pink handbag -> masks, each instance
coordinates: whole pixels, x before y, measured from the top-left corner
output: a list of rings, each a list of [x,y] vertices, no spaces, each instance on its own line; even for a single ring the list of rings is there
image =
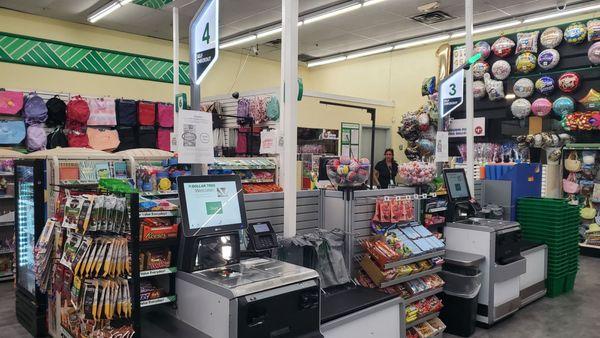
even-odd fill
[[[22,92],[0,90],[0,114],[9,115],[16,115],[23,107],[24,102],[23,97],[24,97]]]
[[[563,191],[570,194],[576,194],[579,192],[580,188],[579,184],[577,182],[576,177],[574,172],[570,172],[566,179],[563,179]]]
[[[117,121],[116,120],[115,101],[111,99],[99,98],[91,98],[87,100],[90,112],[87,124],[91,126],[115,126]]]
[[[174,124],[174,108],[172,104],[159,103],[158,106],[158,125],[161,127],[168,128],[172,128]]]

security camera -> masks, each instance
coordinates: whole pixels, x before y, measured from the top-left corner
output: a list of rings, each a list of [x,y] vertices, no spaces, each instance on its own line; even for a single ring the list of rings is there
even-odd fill
[[[258,45],[253,46],[251,48],[251,52],[255,55],[253,56],[258,56],[259,54],[259,50]]]

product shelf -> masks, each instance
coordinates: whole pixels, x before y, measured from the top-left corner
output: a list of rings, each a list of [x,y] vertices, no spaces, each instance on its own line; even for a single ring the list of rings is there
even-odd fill
[[[409,264],[423,260],[445,255],[445,250],[437,250],[439,251],[435,251],[410,257],[408,258],[393,262],[388,263],[384,265],[383,269],[388,269],[400,266]]]
[[[175,302],[177,297],[175,296],[177,295],[169,295],[171,296],[162,297],[154,299],[142,301],[140,303],[140,307],[145,307],[162,304]]]
[[[13,199],[16,197],[13,195],[0,195],[0,199]]]
[[[176,211],[143,211],[139,213],[139,217],[141,218],[162,217],[174,217],[178,216],[178,212]]]
[[[140,196],[145,196],[143,197],[150,196],[158,196],[173,195],[177,195],[179,191],[175,190],[166,190],[164,191],[152,191],[140,192]]]
[[[241,183],[255,183],[253,184],[260,183],[274,183],[274,179],[243,179],[242,178]]]
[[[168,267],[170,268],[157,269],[140,271],[140,278],[144,278],[153,276],[164,275],[175,273],[177,272],[177,268],[175,267]]]
[[[431,269],[419,272],[419,273],[407,275],[405,276],[381,283],[380,288],[383,288],[402,283],[411,280],[421,277],[433,274],[442,271],[442,266],[438,266]]]
[[[14,226],[14,221],[12,222],[0,222],[0,227]]]
[[[437,294],[443,291],[443,287],[439,287],[441,288],[436,288],[423,292],[405,300],[405,304],[407,305],[416,302],[420,300]]]
[[[415,320],[411,322],[406,323],[406,329],[412,328],[413,327],[417,325],[439,316],[439,312],[434,312],[420,318],[418,318]]]
[[[176,238],[164,238],[166,239],[161,239],[146,241],[140,241],[139,244],[140,248],[147,249],[151,248],[162,247],[173,246],[178,244],[178,239]]]

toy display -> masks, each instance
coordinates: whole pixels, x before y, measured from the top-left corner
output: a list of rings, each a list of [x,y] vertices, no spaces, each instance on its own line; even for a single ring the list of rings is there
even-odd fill
[[[562,118],[565,115],[574,112],[575,107],[575,103],[573,99],[570,97],[566,96],[562,96],[553,102],[553,110],[554,114]]]
[[[564,40],[569,43],[576,44],[584,42],[586,39],[587,34],[587,30],[586,25],[580,22],[576,22],[571,24],[564,30]]]
[[[585,109],[591,111],[596,110],[600,110],[600,92],[599,92],[592,88],[588,93],[588,94],[579,100],[579,102],[583,105]]]
[[[580,76],[576,73],[572,72],[568,72],[561,75],[558,80],[558,86],[561,91],[566,93],[570,93],[574,91],[579,87],[580,81]]]
[[[554,48],[558,46],[562,41],[563,37],[563,33],[561,29],[557,27],[549,27],[543,31],[540,37],[540,42],[544,48]]]
[[[435,176],[435,167],[428,163],[412,161],[405,163],[401,163],[399,166],[398,173],[400,181],[402,184],[410,186],[417,185],[421,185],[426,184],[432,181]]]
[[[481,53],[481,58],[484,60],[488,58],[491,52],[491,48],[489,44],[485,41],[478,41],[474,46],[473,51],[473,55],[479,53]]]
[[[600,41],[598,41],[593,44],[588,50],[588,51],[587,55],[590,62],[594,65],[599,65],[600,63]]]
[[[511,66],[510,65],[507,61],[503,60],[498,60],[492,64],[492,73],[497,80],[503,80],[507,78],[510,74],[511,70]]]
[[[486,61],[480,60],[473,64],[472,68],[473,78],[476,79],[482,79],[485,73],[489,72],[489,65]]]
[[[534,89],[534,85],[533,81],[527,78],[522,78],[518,80],[517,80],[514,85],[513,87],[513,91],[516,96],[522,98],[526,98],[532,95]]]
[[[512,50],[515,45],[514,41],[504,36],[502,36],[496,40],[493,44],[491,48],[493,52],[497,57],[504,58],[508,56],[512,53]]]
[[[592,19],[587,22],[587,29],[588,41],[599,41],[600,39],[600,19]]]
[[[522,119],[530,115],[531,109],[531,104],[527,99],[523,98],[519,98],[514,101],[511,105],[511,111],[514,117],[519,118],[517,119]]]
[[[545,95],[551,95],[555,88],[555,82],[553,78],[548,76],[544,76],[535,81],[535,85],[536,89],[540,94]]]
[[[335,159],[329,161],[327,165],[327,176],[336,187],[357,187],[363,185],[369,177],[370,169],[370,163],[368,159],[362,157],[360,160],[352,158],[343,155],[339,160]]]
[[[537,58],[534,54],[528,51],[521,53],[518,57],[517,57],[515,66],[516,66],[517,71],[526,74],[532,71],[536,68]]]
[[[473,81],[473,94],[474,98],[479,99],[483,98],[486,96],[486,92],[485,85],[483,81],[477,80],[478,81]],[[495,65],[498,61],[497,62],[493,64]]]
[[[541,52],[538,56],[538,64],[541,68],[545,70],[549,70],[557,66],[560,60],[560,55],[558,51],[554,49],[546,49]]]
[[[484,77],[484,81],[486,88],[487,93],[490,100],[491,101],[495,101],[503,99],[505,96],[502,81],[495,80],[491,79],[491,77],[489,73],[485,73]]]
[[[551,102],[546,98],[537,98],[531,105],[531,109],[532,113],[536,116],[542,117],[547,115],[551,112],[552,108],[552,102]]]
[[[517,33],[517,40],[515,53],[518,54],[524,53],[526,52],[537,53],[538,49],[537,47],[537,43],[539,31],[535,31],[531,32]]]

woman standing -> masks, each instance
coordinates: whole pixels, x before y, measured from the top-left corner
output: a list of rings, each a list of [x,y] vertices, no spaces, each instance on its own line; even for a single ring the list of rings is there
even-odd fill
[[[389,148],[384,151],[385,158],[377,163],[375,167],[375,171],[374,176],[376,185],[383,189],[387,189],[391,185],[396,185],[395,178],[398,172],[398,163],[394,159],[394,154],[393,149]]]

